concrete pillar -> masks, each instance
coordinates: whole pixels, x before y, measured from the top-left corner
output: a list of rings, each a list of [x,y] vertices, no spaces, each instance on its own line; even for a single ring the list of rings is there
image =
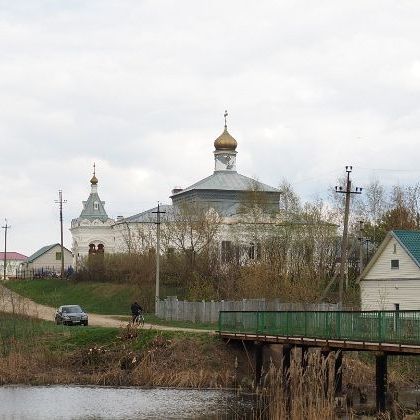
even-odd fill
[[[377,412],[384,412],[386,409],[386,403],[387,381],[387,355],[384,353],[379,353],[375,355],[376,363],[376,406]]]
[[[307,368],[308,364],[308,360],[309,354],[308,356],[309,348],[310,347],[304,346],[303,346],[301,350],[301,365],[304,370]]]
[[[342,351],[337,351],[336,354],[334,371],[335,385],[335,393],[337,394],[341,394],[342,392],[342,381],[343,377],[342,372],[342,365],[343,355]]]
[[[263,363],[263,344],[258,342],[257,341],[254,345],[255,351],[255,382],[256,386],[258,386],[260,382],[262,373]]]
[[[325,397],[329,396],[328,395],[329,390],[330,386],[330,375],[329,364],[327,364],[326,367],[325,378],[324,389]],[[329,350],[322,349],[321,352],[321,354],[322,358],[327,359],[331,351]]]
[[[291,353],[292,347],[289,345],[283,345],[282,354],[283,352],[283,375],[285,379],[287,374],[287,373],[290,367],[291,359]]]

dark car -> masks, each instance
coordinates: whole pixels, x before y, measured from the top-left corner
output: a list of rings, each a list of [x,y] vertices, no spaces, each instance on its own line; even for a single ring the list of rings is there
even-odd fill
[[[79,305],[63,305],[58,308],[55,315],[55,321],[57,325],[61,324],[66,325],[83,325],[88,326],[88,316]]]

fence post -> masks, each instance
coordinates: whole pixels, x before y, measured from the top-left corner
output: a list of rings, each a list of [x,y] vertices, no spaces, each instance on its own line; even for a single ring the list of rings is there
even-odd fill
[[[381,342],[383,341],[383,321],[383,313],[384,312],[380,311],[378,313],[378,341]]]

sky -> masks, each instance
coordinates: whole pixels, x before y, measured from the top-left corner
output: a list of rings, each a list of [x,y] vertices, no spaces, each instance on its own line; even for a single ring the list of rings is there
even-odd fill
[[[414,184],[420,180],[420,2],[413,0],[348,1],[334,0],[308,1],[188,0],[71,0],[0,0],[0,222],[6,217],[10,226],[7,249],[29,255],[42,246],[60,241],[58,190],[63,189],[65,246],[71,247],[70,220],[78,217],[89,194],[92,165],[96,162],[99,193],[110,217],[133,215],[156,205],[157,201],[170,204],[169,194],[174,186],[186,187],[213,173],[213,143],[223,130],[223,112],[228,109],[228,129],[238,142],[237,171],[276,187],[285,178],[305,200],[323,197],[343,174],[345,165],[353,165],[352,183],[361,187],[378,178],[385,186]]]

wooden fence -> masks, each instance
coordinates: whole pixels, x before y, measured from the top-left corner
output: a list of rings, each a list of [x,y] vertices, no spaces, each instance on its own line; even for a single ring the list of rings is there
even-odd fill
[[[167,320],[188,321],[195,323],[217,323],[219,319],[219,312],[222,311],[335,311],[339,309],[338,305],[325,303],[315,304],[291,303],[284,303],[279,300],[251,299],[245,299],[238,301],[181,301],[174,297],[168,297],[164,300],[158,301],[157,315],[159,318]]]

